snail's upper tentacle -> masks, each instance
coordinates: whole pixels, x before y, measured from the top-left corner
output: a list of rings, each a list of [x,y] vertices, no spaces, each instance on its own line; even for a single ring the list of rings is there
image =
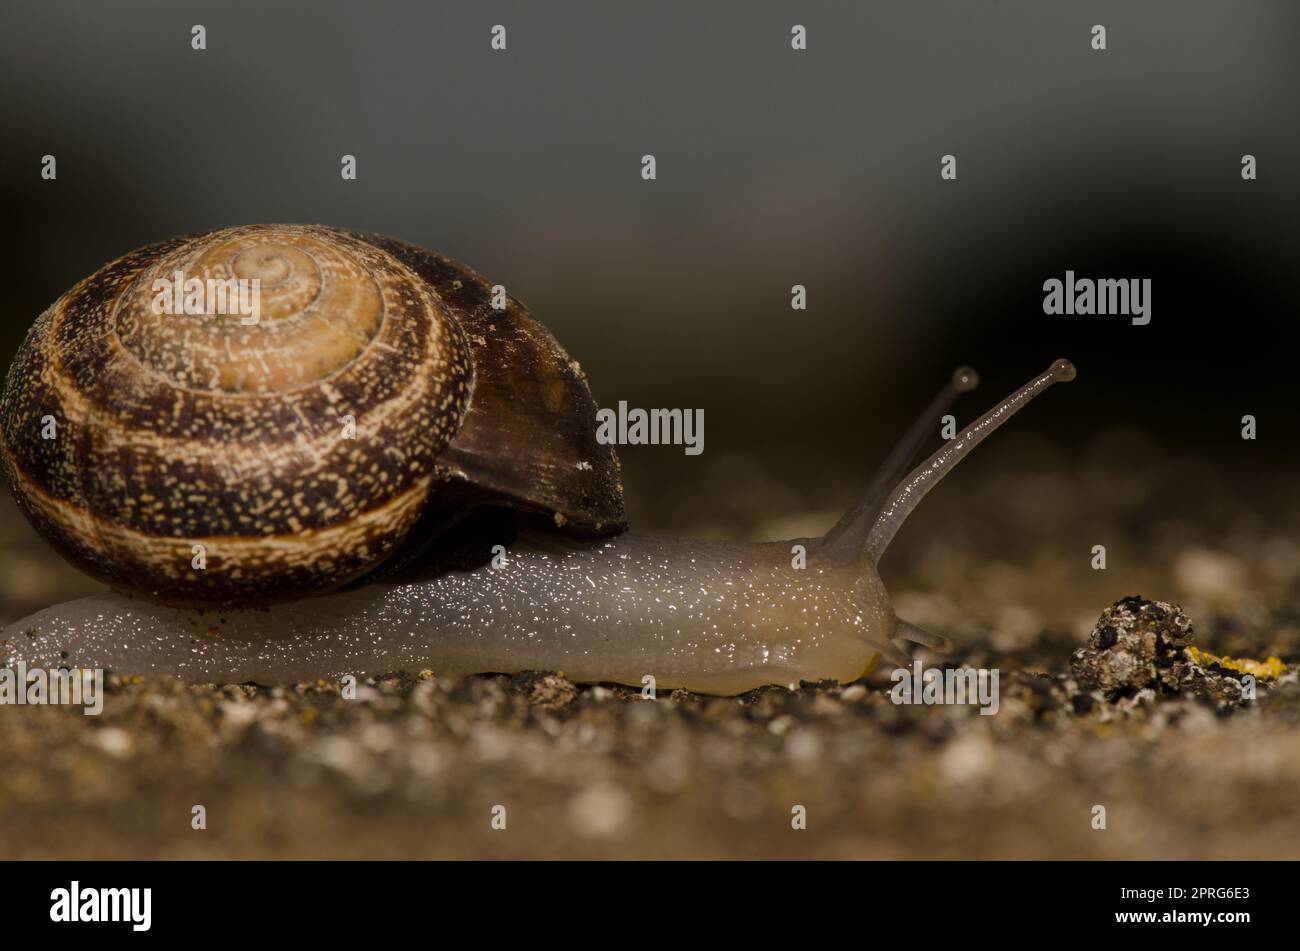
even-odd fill
[[[934,438],[938,431],[940,419],[961,395],[977,388],[979,379],[975,370],[967,365],[957,368],[927,407],[899,440],[886,458],[872,475],[865,489],[857,501],[824,537],[828,545],[844,546],[853,557],[860,553],[880,511],[894,489],[915,464],[926,443]]]

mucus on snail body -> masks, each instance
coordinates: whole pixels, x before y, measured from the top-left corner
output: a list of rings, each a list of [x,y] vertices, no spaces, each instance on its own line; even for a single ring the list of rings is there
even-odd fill
[[[580,370],[544,327],[513,299],[496,310],[489,283],[461,264],[394,239],[315,226],[247,226],[168,241],[128,254],[75,286],[39,318],[13,361],[0,405],[0,452],[15,500],[34,526],[68,560],[113,589],[37,612],[0,631],[0,655],[11,665],[96,668],[206,682],[281,683],[403,670],[466,673],[559,669],[576,681],[644,682],[722,694],[805,680],[860,678],[880,658],[908,662],[896,638],[939,648],[945,641],[897,618],[875,566],[913,507],[976,445],[1051,383],[1074,378],[1073,365],[1060,359],[912,469],[941,412],[977,382],[971,370],[959,369],[882,465],[855,506],[823,537],[768,543],[732,543],[637,535],[626,530],[617,457],[595,439],[596,408]],[[202,279],[259,278],[262,320],[252,326],[202,315],[159,315],[149,304],[153,279],[179,271]],[[793,566],[792,545],[806,547],[806,568]]]

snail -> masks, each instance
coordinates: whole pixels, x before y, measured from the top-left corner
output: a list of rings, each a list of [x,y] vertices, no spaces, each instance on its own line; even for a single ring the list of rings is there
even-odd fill
[[[14,359],[0,402],[0,457],[18,507],[56,551],[111,590],[40,611],[0,631],[0,653],[10,665],[112,669],[125,674],[166,674],[194,682],[283,683],[400,671],[471,673],[559,670],[577,682],[654,683],[723,695],[804,680],[855,681],[883,658],[906,665],[902,641],[943,649],[944,639],[897,618],[876,566],[913,507],[974,447],[1053,382],[1073,379],[1074,366],[1060,359],[912,469],[940,414],[977,383],[973,370],[959,368],[875,474],[856,503],[825,536],[760,544],[642,536],[627,529],[617,456],[595,438],[596,406],[580,368],[524,307],[463,265],[396,239],[317,226],[261,225],[174,239],[129,253],[75,286],[39,317]],[[257,322],[210,313],[161,313],[154,289],[172,274],[205,281],[258,280],[261,304]]]

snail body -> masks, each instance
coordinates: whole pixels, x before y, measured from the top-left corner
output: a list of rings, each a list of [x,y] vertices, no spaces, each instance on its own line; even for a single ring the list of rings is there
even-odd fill
[[[287,682],[404,670],[470,673],[557,669],[579,682],[607,681],[733,694],[765,684],[858,679],[882,656],[906,664],[898,638],[939,648],[944,640],[896,618],[876,565],[914,505],[973,447],[1052,382],[1073,378],[1073,366],[1059,360],[913,469],[911,465],[944,408],[975,384],[973,371],[959,370],[880,468],[857,503],[824,537],[767,543],[726,543],[646,536],[626,531],[616,456],[595,440],[596,408],[579,370],[545,329],[512,300],[504,312],[488,304],[488,284],[463,265],[392,239],[315,227],[254,226],[169,242],[127,256],[78,285],[41,317],[15,361],[0,406],[5,470],[20,508],[58,551],[115,590],[43,610],[0,631],[0,654],[7,662],[171,675],[197,682]],[[150,276],[177,269],[205,274],[256,273],[271,290],[263,327],[251,328],[149,314],[140,302]],[[67,422],[61,445],[39,445],[34,428],[50,416]],[[338,438],[346,416],[358,421],[358,439]],[[191,552],[197,543],[207,554],[206,567],[195,569]],[[795,544],[806,550],[806,566],[790,556]]]
[[[861,676],[888,642],[873,644],[894,618],[879,580],[833,568],[792,571],[788,546],[718,543],[625,534],[597,541],[563,540],[541,535],[518,537],[502,566],[378,582],[321,597],[273,605],[265,610],[195,612],[113,593],[86,598],[36,614],[5,633],[30,666],[70,663],[60,657],[73,643],[81,666],[175,675],[193,682],[287,683],[397,670],[471,673],[558,669],[577,682],[616,682],[640,686],[648,674],[660,686],[731,695],[760,685],[832,677],[845,683]],[[816,605],[817,623],[808,623],[808,605]]]

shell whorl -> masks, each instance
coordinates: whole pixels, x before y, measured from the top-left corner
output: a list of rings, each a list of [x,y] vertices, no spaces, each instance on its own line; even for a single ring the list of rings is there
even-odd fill
[[[330,590],[364,574],[389,556],[421,514],[438,471],[437,460],[461,426],[474,378],[463,330],[437,291],[391,254],[348,233],[312,226],[248,226],[168,241],[126,255],[75,286],[40,317],[15,358],[0,406],[0,434],[6,472],[18,503],[40,532],[76,565],[115,587],[178,602],[265,601]],[[260,319],[247,325],[238,314],[159,313],[157,282],[179,273],[188,281],[260,280]],[[194,568],[195,545],[203,546],[205,566]]]

